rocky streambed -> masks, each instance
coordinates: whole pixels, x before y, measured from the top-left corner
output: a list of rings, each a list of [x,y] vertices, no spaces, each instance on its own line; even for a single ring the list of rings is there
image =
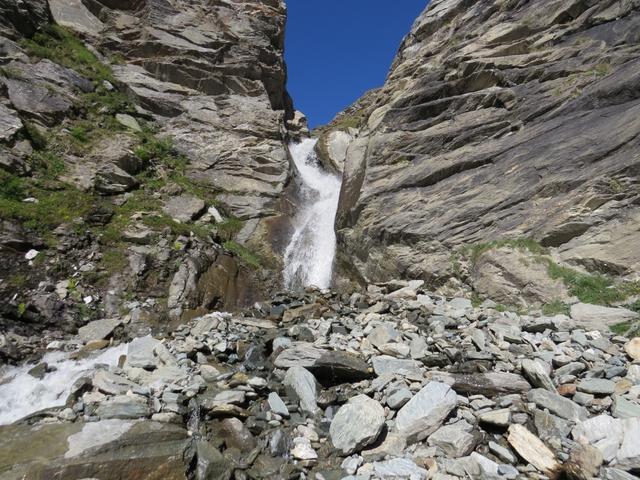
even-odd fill
[[[40,388],[51,384],[53,374],[67,382],[48,407],[0,428],[0,479],[294,479],[361,479],[552,478],[632,480],[640,470],[640,341],[611,333],[598,319],[629,315],[623,308],[604,311],[581,304],[574,305],[572,317],[504,312],[489,300],[476,307],[467,299],[442,297],[423,291],[421,282],[393,282],[369,286],[367,292],[342,295],[328,291],[281,295],[236,315],[214,312],[195,319],[164,336],[126,339],[126,319],[99,320],[82,329],[80,336],[51,344],[64,359],[48,355],[36,366],[4,369],[0,383],[0,397],[12,391],[13,401],[0,406],[3,423],[8,423],[17,398],[30,403],[34,398],[15,388],[17,381],[28,391],[27,376],[37,377]],[[76,370],[70,375],[61,375],[72,364]]]

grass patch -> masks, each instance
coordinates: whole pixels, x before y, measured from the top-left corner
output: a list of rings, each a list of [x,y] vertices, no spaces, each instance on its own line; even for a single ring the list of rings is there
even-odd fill
[[[244,222],[236,218],[231,217],[227,219],[223,222],[216,225],[216,227],[218,234],[223,241],[230,241],[240,232],[244,225]]]
[[[534,240],[529,238],[519,238],[515,239],[505,239],[482,243],[474,244],[470,246],[463,247],[462,251],[468,258],[473,266],[476,264],[481,256],[488,251],[499,248],[506,247],[521,250],[526,250],[537,255],[544,255],[548,253],[547,249]]]
[[[53,191],[42,188],[32,181],[23,180],[0,171],[0,217],[16,219],[22,222],[25,227],[41,234],[50,234],[51,230],[61,224],[86,215],[92,207],[93,200],[92,196],[69,186]],[[23,198],[27,196],[37,198],[37,202],[30,203],[24,202]]]
[[[259,268],[262,266],[262,262],[259,256],[252,252],[250,250],[234,241],[228,241],[223,244],[224,248],[233,253],[240,258],[246,263],[251,266],[255,268]]]
[[[551,278],[562,280],[569,290],[570,293],[578,298],[581,302],[593,304],[606,305],[610,305],[614,303],[620,302],[633,295],[640,294],[640,282],[621,283],[617,283],[609,277],[599,274],[590,274],[582,273],[570,268],[558,265],[551,260],[547,260],[548,264],[548,272]]]
[[[30,39],[21,40],[21,45],[27,52],[31,56],[43,59],[48,59],[56,63],[72,69],[81,75],[97,82],[106,81],[113,82],[113,77],[110,68],[99,61],[97,57],[86,47],[82,41],[65,28],[58,25],[51,24],[45,27]]]
[[[542,313],[546,316],[565,315],[569,315],[570,311],[570,307],[566,304],[559,300],[555,300],[542,306]]]
[[[624,322],[612,326],[611,325],[610,330],[614,333],[618,335],[625,335],[634,325],[634,323],[630,322]]]
[[[51,151],[42,151],[40,152],[35,152],[31,157],[34,167],[36,167],[38,173],[41,178],[48,180],[56,180],[66,169],[65,164],[61,157]]]

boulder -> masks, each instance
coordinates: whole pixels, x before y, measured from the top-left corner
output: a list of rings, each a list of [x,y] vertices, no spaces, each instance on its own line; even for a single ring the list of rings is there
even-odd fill
[[[118,318],[97,320],[89,323],[79,329],[78,334],[81,340],[85,343],[95,340],[102,340],[110,337],[115,329],[122,324],[122,320]]]
[[[377,439],[384,425],[385,419],[384,408],[376,401],[365,395],[357,395],[339,409],[332,421],[330,427],[330,434],[332,443],[336,449],[340,450],[343,455],[348,455],[355,452],[372,443]]]
[[[163,211],[172,218],[177,221],[183,223],[187,223],[196,219],[206,210],[206,205],[204,201],[192,195],[179,195],[181,196],[173,197],[166,201],[163,207]]]
[[[455,408],[457,401],[457,396],[450,386],[439,382],[430,382],[421,389],[413,398],[398,411],[396,422],[396,427],[399,433],[407,438],[407,443],[414,443],[422,440],[439,428],[451,411]]]
[[[578,303],[571,306],[571,318],[582,327],[591,330],[609,331],[609,327],[636,319],[640,318],[640,314],[621,307],[613,308],[583,303]]]
[[[309,371],[299,366],[295,366],[288,369],[283,381],[285,387],[291,395],[298,400],[301,410],[306,414],[313,416],[318,412],[317,399],[317,391],[315,378]]]

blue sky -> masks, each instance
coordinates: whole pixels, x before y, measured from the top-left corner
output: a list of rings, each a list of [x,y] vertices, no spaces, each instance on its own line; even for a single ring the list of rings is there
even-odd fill
[[[307,115],[311,127],[328,123],[335,115],[362,95],[365,91],[382,85],[402,39],[408,32],[413,22],[427,4],[427,0],[400,0],[392,2],[388,0],[287,0],[288,18],[286,37],[286,59],[288,66],[288,89],[294,101],[295,107]]]

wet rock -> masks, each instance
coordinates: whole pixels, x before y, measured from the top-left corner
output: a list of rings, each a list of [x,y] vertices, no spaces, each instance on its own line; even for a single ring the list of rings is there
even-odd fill
[[[376,401],[364,395],[357,395],[349,400],[349,402],[340,408],[331,422],[330,431],[331,440],[335,448],[341,451],[344,456],[355,452],[372,443],[378,438],[384,424],[385,416],[383,407]]]
[[[147,417],[151,415],[151,411],[148,405],[146,398],[138,395],[120,395],[101,402],[96,410],[96,415],[102,419],[135,419]]]
[[[408,443],[414,443],[424,439],[438,428],[456,406],[457,396],[453,390],[446,384],[435,382],[430,382],[421,389],[411,400],[398,411],[396,426],[399,433],[407,438]]]
[[[235,418],[229,418],[222,421],[220,427],[221,434],[227,448],[235,448],[243,452],[248,452],[254,449],[256,445],[254,437],[251,433],[239,419]]]

